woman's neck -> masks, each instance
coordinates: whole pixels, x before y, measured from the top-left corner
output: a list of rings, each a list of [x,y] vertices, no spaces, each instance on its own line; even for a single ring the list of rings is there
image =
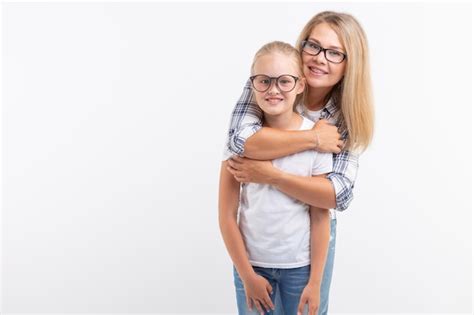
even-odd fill
[[[269,127],[284,130],[298,130],[301,125],[301,116],[291,110],[290,112],[285,113],[278,115],[269,115],[264,112],[264,125]]]
[[[332,88],[333,87],[328,87],[326,88],[310,88],[307,94],[304,105],[310,110],[315,111],[322,109],[326,104],[329,100]]]

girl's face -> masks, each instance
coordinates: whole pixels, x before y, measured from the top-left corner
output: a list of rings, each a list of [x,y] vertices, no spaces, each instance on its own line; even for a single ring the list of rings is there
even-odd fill
[[[269,89],[263,92],[259,92],[255,88],[259,83],[269,82],[268,80],[264,80],[260,77],[256,77],[253,82],[254,86],[254,95],[257,103],[264,113],[270,115],[279,115],[293,111],[293,106],[297,95],[303,92],[305,84],[305,80],[298,71],[297,63],[289,56],[278,53],[271,53],[258,57],[254,65],[253,70],[254,75],[265,75],[269,77],[274,78],[284,75],[290,75],[299,78],[291,91],[287,92],[282,91],[278,86],[276,79],[271,80],[271,85]],[[293,84],[291,80],[286,80],[284,76],[280,80],[280,86],[285,90]],[[262,80],[259,82],[256,80]]]
[[[303,51],[302,55],[303,65],[303,69],[306,80],[310,88],[327,88],[332,87],[338,83],[343,77],[346,65],[346,59],[340,63],[333,63],[328,61],[325,57],[325,53],[322,51],[316,56],[309,55]],[[345,54],[346,53],[343,46],[340,41],[336,32],[326,23],[321,23],[314,27],[307,40],[325,49],[331,49],[336,50]],[[331,52],[327,51],[328,55]]]

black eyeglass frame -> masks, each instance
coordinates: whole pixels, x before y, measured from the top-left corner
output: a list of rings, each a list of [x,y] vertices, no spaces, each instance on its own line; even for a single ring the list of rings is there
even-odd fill
[[[299,77],[288,74],[283,74],[277,77],[271,77],[267,75],[261,74],[259,74],[252,76],[249,78],[251,81],[253,88],[257,91],[262,93],[267,91],[272,87],[274,80],[276,84],[276,86],[280,91],[285,93],[290,92],[296,87],[297,82],[300,78]],[[292,77],[295,81],[294,82],[294,86],[289,90],[282,90],[279,85],[279,81],[281,77],[285,77],[283,76],[288,76]],[[254,83],[254,79],[259,76],[263,76],[269,79],[270,79],[270,83],[268,87],[264,90],[259,90],[255,87]]]
[[[301,46],[302,52],[312,56],[316,56],[320,54],[322,52],[324,52],[324,56],[327,61],[335,64],[339,64],[343,62],[343,61],[347,59],[347,54],[337,50],[328,48],[324,48],[317,43],[314,42],[309,40],[304,40],[303,42],[302,40]],[[326,53],[328,50],[337,52],[343,55],[343,59],[339,62],[335,62],[328,59]],[[310,53],[306,51],[305,51],[304,47],[305,47],[307,43],[312,43],[320,47],[320,51],[315,54]]]

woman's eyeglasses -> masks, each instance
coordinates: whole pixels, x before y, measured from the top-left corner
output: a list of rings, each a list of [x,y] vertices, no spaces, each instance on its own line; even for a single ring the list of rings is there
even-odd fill
[[[326,49],[322,47],[318,44],[312,41],[306,40],[301,42],[303,52],[312,56],[316,56],[323,52],[326,59],[328,61],[332,63],[336,63],[337,64],[343,62],[347,57],[347,55],[337,50],[333,49]]]

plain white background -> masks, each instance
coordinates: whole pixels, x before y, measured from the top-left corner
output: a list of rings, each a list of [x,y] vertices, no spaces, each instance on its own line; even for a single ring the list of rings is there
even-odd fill
[[[2,312],[236,313],[230,260],[222,242],[217,222],[217,191],[220,160],[230,113],[241,92],[255,51],[267,41],[278,40],[294,43],[305,22],[320,10],[335,10],[353,14],[365,28],[369,40],[376,107],[376,132],[372,146],[362,156],[352,207],[338,216],[337,247],[330,308],[333,313],[435,313],[471,313],[471,236],[471,115],[472,17],[470,4],[283,3],[237,4],[200,3],[7,3],[3,4],[2,29]]]

